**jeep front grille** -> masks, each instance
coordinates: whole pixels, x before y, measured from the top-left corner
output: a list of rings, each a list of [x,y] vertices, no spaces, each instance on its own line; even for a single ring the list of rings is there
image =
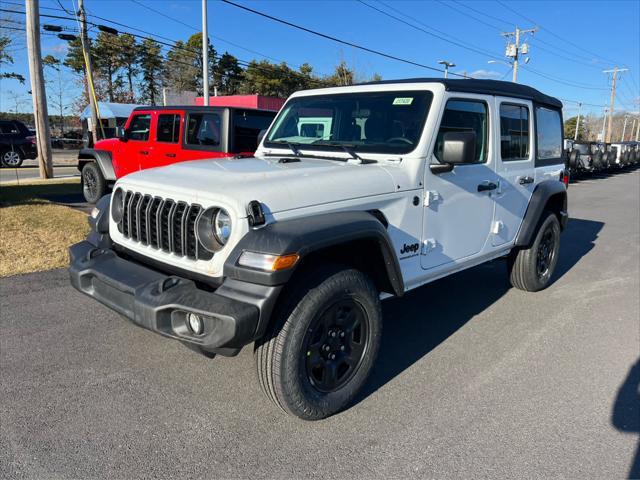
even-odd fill
[[[118,224],[118,229],[124,237],[166,252],[193,259],[209,260],[213,257],[213,253],[205,249],[196,238],[196,227],[198,219],[204,210],[200,205],[160,198],[135,192],[127,191],[124,196],[122,220]]]

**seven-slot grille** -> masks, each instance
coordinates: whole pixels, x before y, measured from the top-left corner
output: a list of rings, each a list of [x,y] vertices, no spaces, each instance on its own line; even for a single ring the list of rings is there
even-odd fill
[[[124,237],[169,253],[194,259],[207,260],[213,258],[213,253],[205,249],[196,237],[196,229],[197,221],[204,210],[200,205],[160,198],[135,192],[127,191],[124,195],[122,220],[118,224],[118,229]]]

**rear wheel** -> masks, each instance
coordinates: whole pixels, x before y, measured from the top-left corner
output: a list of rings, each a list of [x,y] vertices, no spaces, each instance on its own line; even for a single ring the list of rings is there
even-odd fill
[[[16,168],[21,166],[24,160],[24,156],[20,150],[11,149],[7,149],[2,152],[1,157],[1,162],[2,166],[13,168]]]
[[[542,290],[548,286],[557,264],[560,244],[560,223],[554,213],[548,212],[543,218],[531,247],[513,251],[509,257],[508,264],[510,283],[517,289],[534,292]]]
[[[86,202],[95,204],[106,192],[106,188],[107,188],[105,179],[96,163],[92,161],[85,164],[82,169],[81,178],[83,194]]]
[[[264,338],[256,342],[255,355],[257,371],[261,387],[266,396],[284,411],[306,420],[318,420],[334,414],[347,406],[363,386],[373,365],[379,349],[382,325],[382,318],[378,292],[369,277],[356,270],[335,268],[314,272],[296,290],[287,295],[285,302],[276,312],[270,328]]]

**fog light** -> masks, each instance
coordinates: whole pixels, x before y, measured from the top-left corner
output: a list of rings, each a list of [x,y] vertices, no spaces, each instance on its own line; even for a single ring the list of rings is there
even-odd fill
[[[204,328],[204,324],[202,319],[199,315],[192,313],[187,313],[187,322],[190,329],[195,335],[202,335]]]

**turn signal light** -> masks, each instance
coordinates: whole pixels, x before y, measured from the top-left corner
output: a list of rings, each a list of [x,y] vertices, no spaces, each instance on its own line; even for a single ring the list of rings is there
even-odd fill
[[[242,266],[267,271],[281,271],[293,267],[299,259],[299,255],[295,254],[279,255],[266,254],[248,251],[244,251],[238,259],[238,264]]]

